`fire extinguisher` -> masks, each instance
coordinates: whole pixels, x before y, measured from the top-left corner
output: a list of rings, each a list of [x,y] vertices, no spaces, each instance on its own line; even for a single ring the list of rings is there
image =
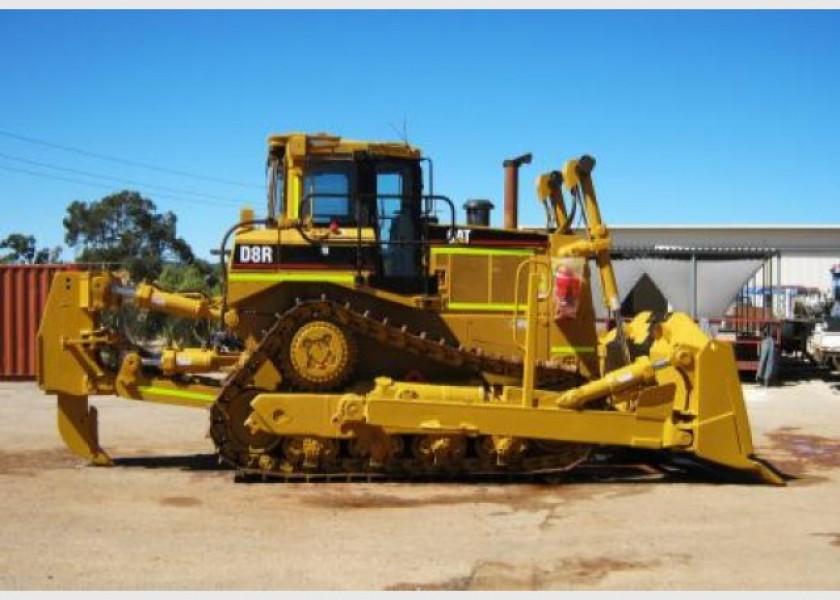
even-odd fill
[[[555,320],[576,318],[580,301],[582,282],[575,270],[566,265],[561,264],[554,272],[555,316]]]

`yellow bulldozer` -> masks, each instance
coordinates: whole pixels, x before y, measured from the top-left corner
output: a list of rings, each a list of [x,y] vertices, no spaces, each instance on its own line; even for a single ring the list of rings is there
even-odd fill
[[[39,386],[57,397],[59,432],[69,450],[101,466],[112,462],[98,440],[96,409],[87,402],[90,395],[114,395],[133,400],[181,405],[210,410],[209,432],[220,459],[242,474],[291,480],[320,478],[557,477],[600,456],[626,451],[668,470],[698,468],[743,480],[783,484],[780,474],[754,455],[749,422],[730,345],[708,339],[687,315],[642,313],[627,323],[619,315],[620,299],[610,258],[611,239],[600,214],[592,179],[595,159],[585,155],[537,179],[537,196],[547,212],[544,231],[517,228],[519,168],[532,160],[529,154],[505,161],[505,227],[490,227],[487,203],[473,203],[466,224],[457,224],[454,202],[433,192],[432,161],[408,143],[359,142],[331,135],[294,133],[269,137],[267,207],[262,219],[246,208],[221,240],[222,294],[218,297],[167,291],[147,281],[134,284],[108,271],[61,272],[55,276],[38,336]],[[213,323],[240,341],[238,347],[159,347],[155,352],[134,342],[112,316],[130,306]],[[613,326],[598,333],[590,285],[600,285]]]

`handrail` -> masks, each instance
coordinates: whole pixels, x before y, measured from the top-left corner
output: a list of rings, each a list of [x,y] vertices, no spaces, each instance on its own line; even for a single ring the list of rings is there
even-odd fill
[[[522,261],[517,267],[515,278],[513,318],[514,325],[512,329],[512,334],[514,343],[520,350],[525,351],[525,342],[521,343],[517,334],[518,330],[517,323],[519,311],[519,294],[520,280],[522,273],[522,268],[526,265],[535,265],[544,268],[547,272],[549,282],[551,278],[551,268],[546,262],[540,262],[535,256]],[[532,299],[528,297],[528,303]]]
[[[450,244],[455,238],[455,210],[454,203],[447,196],[439,195],[425,195],[420,197],[421,201],[420,226],[422,228],[418,239],[406,240],[378,240],[379,245],[411,246],[420,245],[422,254],[421,258],[424,270],[428,271],[430,260],[430,254],[429,225],[428,218],[432,215],[437,201],[443,202],[449,207],[451,219],[446,240]],[[362,255],[362,229],[366,227],[378,229],[374,222],[362,227],[362,201],[366,199],[372,199],[376,201],[387,199],[406,199],[413,195],[364,193],[348,194],[312,192],[304,195],[299,206],[304,206],[307,200],[315,200],[319,198],[329,198],[352,199],[354,207],[356,236],[356,262],[357,278],[361,278],[361,274],[363,262]],[[308,235],[302,224],[298,224],[297,229],[303,239],[312,244],[322,243],[329,238],[329,234],[319,240]],[[301,214],[299,221],[303,221],[306,217]]]

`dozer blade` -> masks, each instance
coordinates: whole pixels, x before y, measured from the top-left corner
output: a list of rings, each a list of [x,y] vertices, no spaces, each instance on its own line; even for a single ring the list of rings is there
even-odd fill
[[[667,359],[673,366],[657,372],[656,377],[659,384],[670,382],[675,384],[678,390],[673,408],[678,418],[675,424],[683,430],[689,422],[692,439],[691,446],[682,450],[674,446],[673,463],[690,463],[707,472],[717,467],[720,475],[730,479],[745,478],[778,485],[785,485],[783,477],[755,456],[749,420],[733,350],[730,344],[709,339],[691,318],[681,313],[674,313],[664,320],[655,325],[646,312],[630,322],[630,330],[637,333],[645,329],[658,332],[649,352],[652,359]]]
[[[745,472],[749,477],[772,484],[785,485],[785,480],[774,470],[755,456],[748,416],[732,348],[729,344],[711,341],[698,353],[695,382],[698,408],[694,453],[699,459],[728,468]]]
[[[94,465],[109,466],[113,464],[111,459],[105,451],[100,447],[98,439],[98,418],[96,408],[88,406],[87,396],[76,396],[58,393],[58,428],[62,439],[69,450],[78,456],[88,460]]]

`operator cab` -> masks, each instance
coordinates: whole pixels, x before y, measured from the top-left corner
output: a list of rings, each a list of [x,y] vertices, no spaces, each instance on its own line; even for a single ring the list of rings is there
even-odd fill
[[[281,147],[272,145],[269,156],[269,215],[279,214],[302,222],[302,232],[325,231],[324,236],[312,234],[308,246],[318,238],[322,263],[330,263],[330,257],[344,256],[347,261],[356,263],[357,268],[368,272],[367,284],[373,287],[404,294],[436,294],[436,278],[430,277],[424,258],[428,240],[428,229],[424,226],[422,173],[419,151],[406,145],[390,144],[368,144],[329,137],[319,143],[321,138],[307,139],[304,156],[295,156],[293,140]]]

